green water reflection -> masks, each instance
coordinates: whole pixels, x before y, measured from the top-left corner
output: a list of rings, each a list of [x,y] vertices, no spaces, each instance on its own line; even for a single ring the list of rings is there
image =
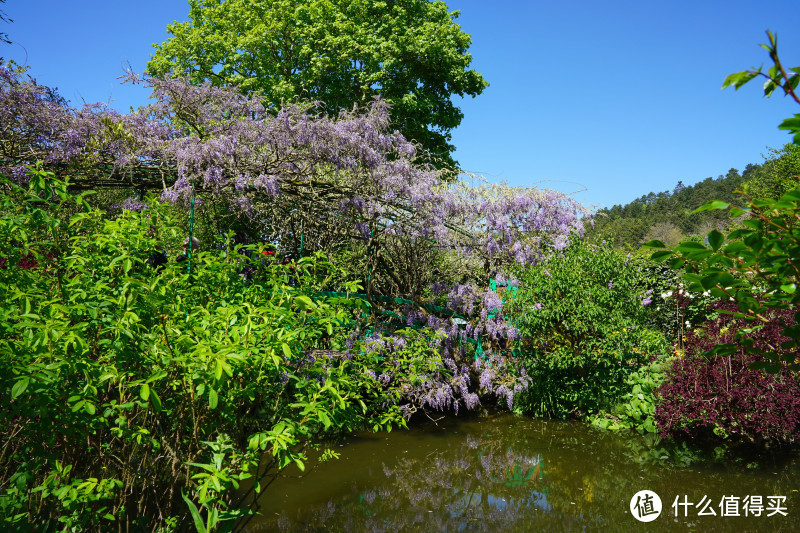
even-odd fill
[[[697,453],[688,448],[681,452],[661,448],[642,438],[604,433],[579,423],[533,420],[505,414],[471,419],[447,419],[403,432],[359,435],[336,449],[342,458],[322,465],[304,477],[288,477],[275,482],[260,501],[260,514],[247,524],[246,531],[609,531],[613,532],[676,531],[800,531],[800,461],[797,453],[761,453],[757,457],[717,458],[709,451],[709,460],[697,461]],[[664,505],[660,516],[651,523],[639,523],[628,509],[633,495],[644,488],[658,493]],[[683,502],[699,504],[705,496],[716,516],[698,516],[698,507],[679,507],[679,518],[672,505],[677,496]],[[745,517],[743,502],[745,496],[762,496],[764,508],[760,516]],[[768,503],[768,496],[786,496],[779,506],[788,516],[778,515]],[[728,506],[721,506],[723,496],[741,498],[729,499]],[[737,511],[743,516],[721,516],[723,511],[730,515]]]

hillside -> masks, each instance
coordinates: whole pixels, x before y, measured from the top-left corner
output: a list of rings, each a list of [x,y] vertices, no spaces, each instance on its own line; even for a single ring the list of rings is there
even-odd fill
[[[711,230],[724,225],[728,219],[727,211],[710,211],[699,213],[692,212],[710,200],[737,201],[734,191],[742,189],[744,183],[759,178],[764,172],[764,165],[749,164],[741,174],[735,167],[716,178],[709,177],[693,185],[685,185],[679,180],[672,191],[654,192],[642,196],[627,204],[599,210],[596,214],[594,228],[589,228],[587,235],[592,240],[606,240],[621,248],[637,248],[641,243],[654,239],[658,239],[673,245],[686,236],[707,234]]]

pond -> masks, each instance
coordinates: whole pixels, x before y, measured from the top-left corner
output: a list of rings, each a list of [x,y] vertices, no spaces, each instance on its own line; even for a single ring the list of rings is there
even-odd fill
[[[537,420],[504,414],[449,418],[390,433],[360,434],[335,447],[342,457],[320,464],[305,474],[296,469],[272,484],[259,501],[259,513],[246,525],[246,531],[385,531],[389,532],[490,531],[731,531],[800,531],[800,457],[797,452],[763,452],[733,457],[722,449],[691,450],[687,445],[666,447],[658,439],[602,432],[583,423]],[[654,491],[663,503],[660,515],[646,524],[635,519],[630,506],[645,519],[654,517],[655,500],[645,494],[635,495],[642,490]]]

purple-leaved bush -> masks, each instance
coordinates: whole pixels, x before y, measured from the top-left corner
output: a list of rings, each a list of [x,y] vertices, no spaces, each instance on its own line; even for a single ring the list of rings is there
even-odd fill
[[[699,355],[718,344],[734,342],[734,335],[739,328],[754,327],[742,319],[732,319],[731,314],[720,314],[705,323],[703,327],[688,332],[686,336],[686,355],[674,362],[665,382],[655,393],[659,399],[655,412],[655,419],[662,435],[701,434],[712,431],[718,435],[784,444],[796,443],[800,437],[800,381],[795,373],[785,368],[776,374],[766,374],[761,370],[751,370],[748,365],[764,359],[759,355],[745,353],[743,348],[731,356],[707,358]],[[758,347],[778,346],[788,339],[782,336],[780,320],[792,325],[794,312],[790,310],[772,310],[767,324],[750,335]],[[710,311],[739,311],[734,301],[714,302]]]

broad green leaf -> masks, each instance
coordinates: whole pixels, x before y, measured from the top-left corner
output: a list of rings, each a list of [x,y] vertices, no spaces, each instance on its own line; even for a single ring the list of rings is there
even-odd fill
[[[145,383],[141,386],[140,391],[140,396],[142,400],[146,401],[149,399],[150,393],[150,389],[149,385]]]
[[[218,395],[216,391],[212,388],[210,386],[208,390],[209,392],[209,406],[212,410],[217,408],[218,403]]]
[[[709,244],[714,251],[718,250],[724,241],[724,236],[718,230],[712,230],[708,235],[708,240]]]
[[[15,399],[25,392],[27,390],[30,380],[30,376],[26,376],[16,381],[12,389],[12,399]]]

